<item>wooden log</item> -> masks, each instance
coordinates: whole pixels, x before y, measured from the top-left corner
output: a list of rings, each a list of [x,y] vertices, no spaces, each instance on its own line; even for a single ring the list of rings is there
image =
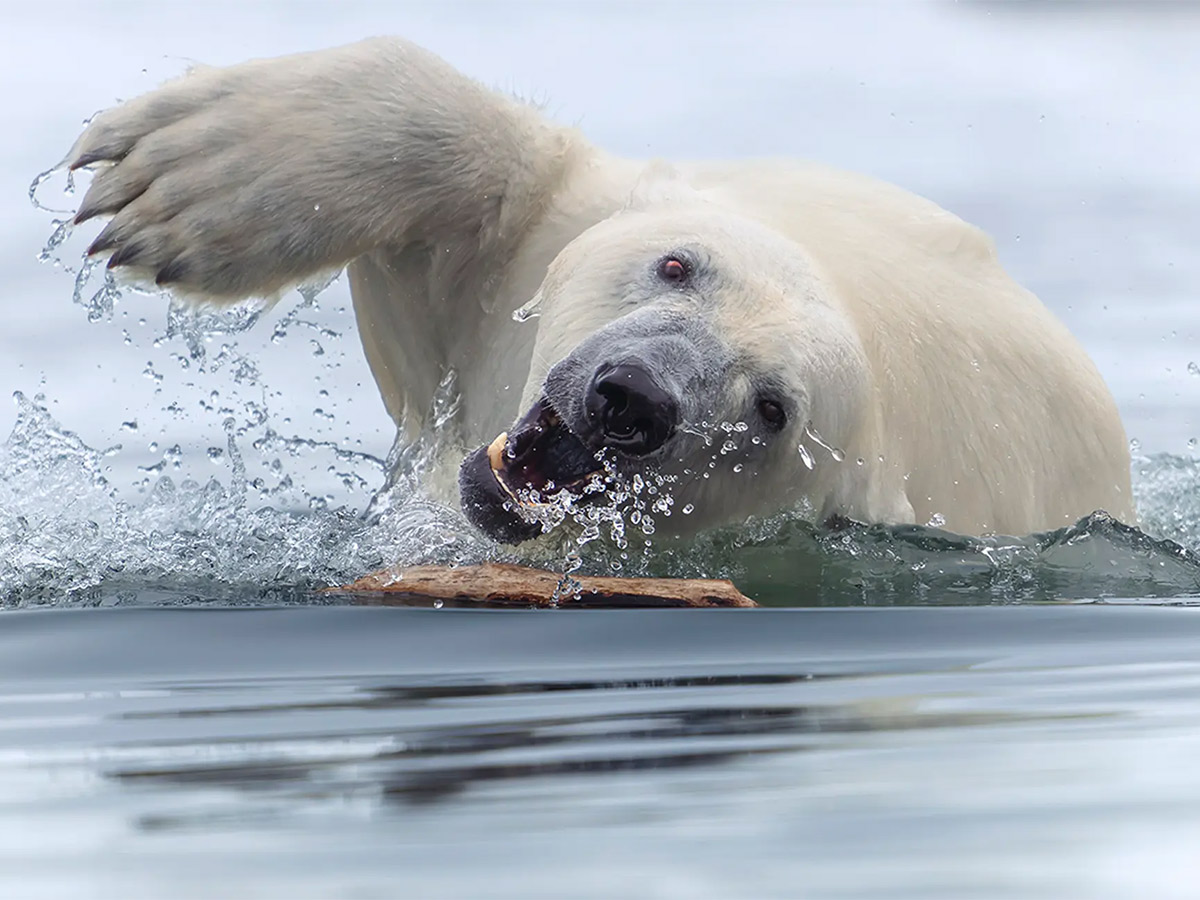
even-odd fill
[[[348,585],[330,589],[334,592],[354,594],[358,602],[371,605],[444,606],[522,608],[540,607],[579,608],[748,607],[756,607],[757,603],[740,593],[729,580],[578,576],[563,585],[564,576],[555,572],[511,564],[485,563],[478,565],[452,567],[426,566],[381,570],[365,576]]]

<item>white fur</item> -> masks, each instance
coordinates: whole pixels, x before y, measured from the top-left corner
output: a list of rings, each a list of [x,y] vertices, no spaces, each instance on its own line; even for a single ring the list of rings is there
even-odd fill
[[[716,479],[704,487],[709,523],[768,513],[804,498],[819,512],[870,521],[925,522],[937,514],[955,531],[1021,533],[1063,525],[1098,508],[1132,521],[1127,442],[1113,400],[1086,354],[1043,305],[1003,273],[988,237],[930,202],[875,180],[807,163],[776,161],[666,166],[616,159],[522,105],[478,86],[426,51],[398,39],[374,39],[346,47],[219,69],[204,69],[96,117],[67,158],[72,165],[100,165],[79,215],[113,215],[98,249],[192,296],[221,303],[276,292],[321,270],[347,265],[364,349],[390,415],[416,430],[444,371],[455,369],[463,399],[455,442],[461,449],[488,442],[535,399],[546,371],[587,335],[624,314],[616,284],[661,236],[665,247],[682,235],[712,247],[727,278],[707,314],[747,363],[786,371],[809,406],[816,432],[847,455],[840,463],[809,442],[817,466],[810,473],[792,444],[773,453],[757,479]],[[510,314],[542,289],[543,317],[518,325]]]

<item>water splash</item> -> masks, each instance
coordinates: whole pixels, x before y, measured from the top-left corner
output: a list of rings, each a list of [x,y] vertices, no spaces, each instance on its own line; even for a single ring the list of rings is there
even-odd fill
[[[253,327],[274,303],[267,300],[249,300],[230,307],[196,306],[169,294],[163,294],[168,302],[165,334],[158,341],[159,346],[169,341],[178,339],[184,343],[192,360],[203,361],[207,353],[207,345],[219,337],[243,333]],[[295,323],[300,309],[311,307],[311,300],[292,308],[283,320],[288,326]],[[118,298],[121,290],[112,282],[111,273],[106,276],[106,283],[112,284]],[[282,325],[276,325],[277,333]]]
[[[376,522],[398,505],[402,506],[421,492],[427,474],[444,450],[444,444],[454,444],[453,426],[461,406],[461,395],[457,387],[457,373],[449,368],[443,375],[435,391],[423,425],[414,429],[403,423],[398,429],[393,444],[383,465],[384,484],[372,497],[364,515],[367,522]],[[417,436],[409,437],[414,430]]]
[[[112,319],[117,303],[123,296],[123,290],[117,283],[111,271],[104,268],[104,260],[95,258],[87,258],[81,263],[76,276],[73,293],[73,302],[86,310],[89,322],[108,321]],[[99,286],[94,285],[94,276],[97,271],[101,273]],[[48,252],[49,246],[42,253]]]
[[[201,481],[158,471],[147,494],[137,502],[126,500],[106,475],[107,461],[121,447],[93,450],[76,434],[62,427],[38,400],[17,393],[17,424],[0,449],[0,600],[7,606],[76,602],[158,588],[193,594],[196,599],[248,600],[310,596],[313,589],[345,582],[364,572],[395,563],[477,561],[493,554],[494,547],[476,537],[459,514],[413,495],[370,524],[347,509],[317,505],[302,513],[259,505],[232,419],[226,421],[226,444],[221,454],[230,462],[227,484],[214,477]]]
[[[1133,489],[1141,527],[1148,533],[1177,542],[1192,551],[1200,553],[1200,459],[1190,456],[1179,456],[1163,453],[1150,456],[1135,457],[1133,461]]]
[[[395,483],[369,519],[345,508],[316,503],[302,510],[261,504],[234,419],[226,422],[227,480],[178,478],[169,462],[152,475],[148,491],[134,502],[124,498],[107,473],[118,446],[96,450],[54,420],[39,399],[17,395],[17,424],[0,449],[0,597],[7,606],[131,600],[149,591],[169,590],[199,600],[234,602],[320,601],[311,591],[387,565],[472,562],[513,556],[477,535],[459,514]],[[1145,527],[1165,540],[1097,514],[1057,531],[1023,537],[966,538],[925,526],[867,526],[844,522],[821,528],[802,517],[786,515],[712,532],[691,542],[660,538],[654,521],[673,512],[670,481],[643,477],[607,484],[602,502],[582,504],[557,499],[557,541],[537,549],[528,561],[577,573],[729,577],[760,601],[790,605],[1020,602],[1117,598],[1200,598],[1200,460],[1162,455],[1138,461],[1137,480]],[[397,451],[412,478],[420,480],[420,453],[406,446]]]
[[[57,250],[73,233],[74,225],[72,220],[54,220],[53,225],[53,231],[37,257],[39,262],[57,263],[56,254]]]
[[[74,173],[61,164],[38,174],[31,183],[28,189],[28,198],[32,206],[37,210],[55,215],[74,215],[74,209],[53,207],[47,205],[41,201],[39,194],[43,187],[54,178],[61,175],[63,179],[63,184],[59,189],[65,200],[69,200],[75,193]],[[54,223],[57,225],[65,223]]]
[[[845,453],[840,449],[833,446],[825,441],[817,431],[814,426],[813,422],[810,420],[805,424],[804,435],[828,453],[834,461],[840,463],[845,460]],[[806,463],[809,469],[813,468],[811,464]]]

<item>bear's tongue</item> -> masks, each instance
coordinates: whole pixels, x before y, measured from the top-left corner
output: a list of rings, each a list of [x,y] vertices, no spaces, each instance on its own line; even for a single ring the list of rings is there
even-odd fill
[[[502,434],[488,447],[488,458],[497,481],[518,502],[536,502],[561,489],[576,487],[602,468],[594,452],[590,450],[569,430],[546,400],[536,402],[510,434]],[[529,496],[536,491],[537,497]]]

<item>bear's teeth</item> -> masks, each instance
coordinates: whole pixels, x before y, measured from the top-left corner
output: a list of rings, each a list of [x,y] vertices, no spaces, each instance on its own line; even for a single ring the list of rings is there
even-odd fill
[[[487,452],[490,465],[494,473],[499,473],[503,467],[503,451],[507,443],[507,432],[501,432],[488,447]]]
[[[501,432],[487,448],[487,455],[493,475],[501,489],[508,495],[511,500],[519,505],[527,505],[508,484],[503,476],[504,471],[503,462],[503,454],[508,442],[507,432]]]

